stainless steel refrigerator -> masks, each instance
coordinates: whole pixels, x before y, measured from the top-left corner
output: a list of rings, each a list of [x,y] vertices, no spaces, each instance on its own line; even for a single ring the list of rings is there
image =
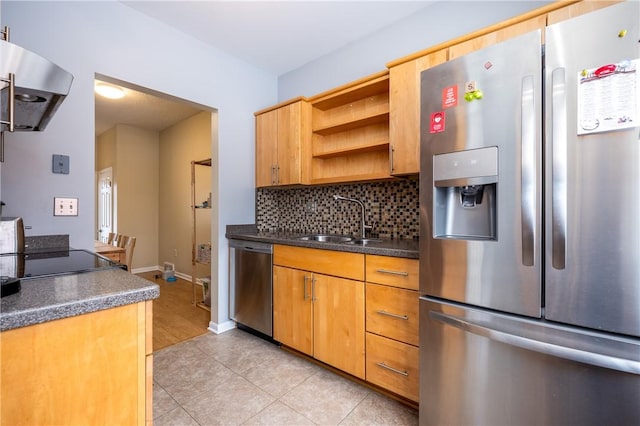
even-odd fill
[[[420,281],[420,424],[509,425],[640,425],[640,2],[633,1],[618,4],[536,31],[453,60],[421,73]]]

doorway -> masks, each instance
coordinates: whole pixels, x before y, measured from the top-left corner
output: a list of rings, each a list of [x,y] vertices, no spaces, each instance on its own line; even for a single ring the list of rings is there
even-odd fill
[[[107,242],[109,233],[113,232],[113,208],[112,173],[112,167],[108,167],[98,172],[98,183],[97,187],[98,203],[98,232],[97,239],[102,242]]]
[[[191,295],[191,226],[190,177],[191,161],[203,158],[213,158],[213,167],[218,167],[213,148],[217,140],[217,111],[213,109],[152,90],[103,76],[96,76],[95,83],[112,86],[126,95],[119,99],[108,99],[95,95],[95,167],[97,171],[96,196],[96,230],[105,236],[106,220],[111,220],[112,231],[137,237],[132,272],[159,283],[165,295],[173,299],[168,302],[164,296],[161,303],[185,304],[174,312],[196,310],[199,325],[203,316],[208,320],[199,326],[205,334],[211,314],[193,305],[190,298],[184,300],[174,291],[183,288]],[[103,197],[100,171],[111,168],[110,187],[112,214],[102,208],[107,202]],[[177,336],[184,335],[183,331],[167,329],[167,323],[177,327],[187,327],[183,321],[157,319],[154,311],[154,326],[164,324],[159,332]],[[161,277],[164,262],[175,264],[176,282],[168,283]],[[170,310],[156,309],[159,315]],[[215,215],[211,209],[211,222]]]

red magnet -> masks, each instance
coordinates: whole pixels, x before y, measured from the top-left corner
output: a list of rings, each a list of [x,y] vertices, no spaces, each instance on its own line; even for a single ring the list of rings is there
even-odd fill
[[[594,73],[596,77],[602,77],[606,76],[615,72],[616,68],[617,68],[615,64],[609,64],[601,67],[597,69]]]
[[[458,102],[458,89],[456,84],[452,86],[446,87],[442,90],[442,107],[445,108],[456,106]]]
[[[430,125],[430,133],[434,133],[443,132],[445,129],[445,111],[437,112],[431,114]]]

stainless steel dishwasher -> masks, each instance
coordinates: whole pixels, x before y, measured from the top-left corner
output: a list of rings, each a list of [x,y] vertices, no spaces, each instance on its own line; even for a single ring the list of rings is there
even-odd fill
[[[229,256],[230,294],[230,318],[236,322],[240,328],[245,327],[258,332],[270,338],[273,336],[272,258],[272,244],[258,242],[230,239],[229,244],[230,251]]]

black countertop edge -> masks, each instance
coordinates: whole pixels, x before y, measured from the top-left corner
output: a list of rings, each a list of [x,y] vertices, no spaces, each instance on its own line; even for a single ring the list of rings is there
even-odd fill
[[[228,225],[226,229],[226,238],[250,241],[254,241],[294,246],[339,251],[397,257],[419,259],[419,242],[415,239],[384,239],[380,242],[370,243],[366,245],[309,241],[298,239],[303,236],[309,233],[280,232],[259,232],[254,225]]]
[[[160,294],[159,286],[152,282],[119,269],[111,269],[100,271],[31,279],[22,281],[22,290],[18,293],[0,299],[0,331],[7,331],[13,329],[117,307],[158,298]]]

